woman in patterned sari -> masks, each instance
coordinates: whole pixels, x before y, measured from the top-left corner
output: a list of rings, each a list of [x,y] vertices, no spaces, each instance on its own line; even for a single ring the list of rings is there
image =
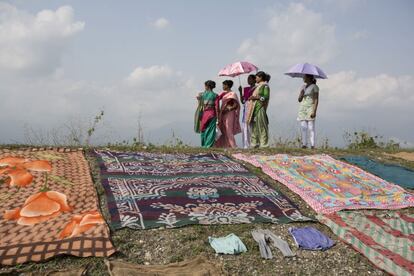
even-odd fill
[[[267,108],[269,100],[270,94],[270,90],[268,84],[271,76],[261,71],[256,74],[256,86],[252,96],[249,99],[250,103],[248,112],[247,116],[247,122],[251,124],[251,147],[256,148],[260,147],[261,148],[268,147],[268,123]]]
[[[250,74],[252,75],[249,75],[247,81],[249,85],[250,86],[242,88],[243,87],[239,86],[240,97],[240,100],[243,105],[242,114],[242,138],[243,148],[246,149],[250,147],[251,134],[251,128],[250,124],[247,123],[247,112],[249,108],[249,105],[250,101],[248,101],[254,90],[256,83],[256,77],[254,74]]]
[[[217,140],[215,145],[216,147],[231,148],[236,148],[237,146],[235,139],[235,134],[241,133],[241,129],[240,125],[239,120],[240,107],[239,100],[236,93],[231,90],[234,81],[228,80],[223,81],[223,92],[217,97],[216,102],[216,106],[218,117],[218,126],[222,134]],[[221,107],[220,104],[220,99],[221,101]]]
[[[212,91],[216,85],[214,81],[209,80],[205,82],[205,91],[201,93],[196,97],[199,103],[199,107],[197,109],[200,113],[199,117],[195,120],[200,119],[198,129],[201,134],[201,146],[205,148],[209,148],[213,146],[215,141],[216,131],[216,124],[217,120],[216,113],[215,102],[218,95]]]

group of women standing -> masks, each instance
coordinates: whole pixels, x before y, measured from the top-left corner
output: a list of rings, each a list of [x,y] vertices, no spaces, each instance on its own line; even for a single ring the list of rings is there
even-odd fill
[[[218,95],[213,91],[216,86],[216,82],[209,80],[205,82],[205,91],[197,95],[198,105],[195,117],[195,131],[201,134],[201,146],[205,148],[214,147],[233,148],[237,147],[235,135],[242,133],[243,148],[265,148],[269,146],[269,134],[267,110],[270,96],[270,91],[269,87],[270,75],[260,70],[256,75],[248,75],[248,87],[243,88],[239,86],[240,98],[240,102],[236,93],[232,91],[233,81],[229,80],[223,81],[223,92]],[[318,105],[318,96],[319,90],[315,78],[311,75],[305,75],[303,79],[305,84],[301,89],[298,100],[300,104],[298,119],[301,125],[302,139],[302,147],[307,148],[307,133],[310,132],[310,144],[313,149],[315,145],[315,126],[314,122]],[[242,109],[242,126],[239,121],[240,111]]]

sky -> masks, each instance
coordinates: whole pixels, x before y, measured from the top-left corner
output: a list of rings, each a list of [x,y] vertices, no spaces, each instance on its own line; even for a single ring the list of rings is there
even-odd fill
[[[166,144],[175,137],[190,145],[199,146],[199,136],[193,132],[193,118],[196,105],[195,95],[204,90],[204,81],[211,79],[217,82],[216,92],[221,92],[221,83],[225,78],[217,76],[219,70],[227,64],[242,60],[251,62],[272,76],[270,84],[271,98],[268,109],[271,140],[293,140],[298,134],[297,112],[298,108],[297,97],[303,80],[287,77],[283,73],[296,63],[307,62],[315,64],[322,68],[328,76],[328,80],[319,80],[320,100],[316,124],[318,144],[326,140],[333,146],[345,146],[344,132],[365,131],[399,142],[406,147],[414,147],[414,64],[411,56],[414,51],[413,19],[414,2],[409,0],[362,0],[242,1],[238,0],[216,1],[157,0],[147,1],[77,1],[18,0],[14,1],[0,1],[0,84],[0,144],[61,141],[88,129],[99,112],[104,111],[103,120],[99,122],[92,142],[96,144],[130,141],[141,131],[146,142]],[[246,83],[246,76],[241,76],[242,85]]]

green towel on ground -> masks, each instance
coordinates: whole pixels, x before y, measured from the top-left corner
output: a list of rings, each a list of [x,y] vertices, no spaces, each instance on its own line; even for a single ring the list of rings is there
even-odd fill
[[[246,247],[240,239],[239,237],[232,233],[224,237],[217,238],[209,237],[209,242],[216,252],[216,253],[227,254],[237,254],[245,252],[247,252],[247,248]]]

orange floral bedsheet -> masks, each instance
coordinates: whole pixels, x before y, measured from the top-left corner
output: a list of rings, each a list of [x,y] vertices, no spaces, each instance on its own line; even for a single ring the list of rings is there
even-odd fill
[[[72,151],[67,149],[53,150],[37,150],[33,149],[21,150],[0,149],[0,264],[5,265],[13,265],[30,261],[41,261],[63,253],[82,257],[93,256],[110,256],[115,250],[109,238],[109,230],[98,208],[98,200],[87,163],[81,151]]]

